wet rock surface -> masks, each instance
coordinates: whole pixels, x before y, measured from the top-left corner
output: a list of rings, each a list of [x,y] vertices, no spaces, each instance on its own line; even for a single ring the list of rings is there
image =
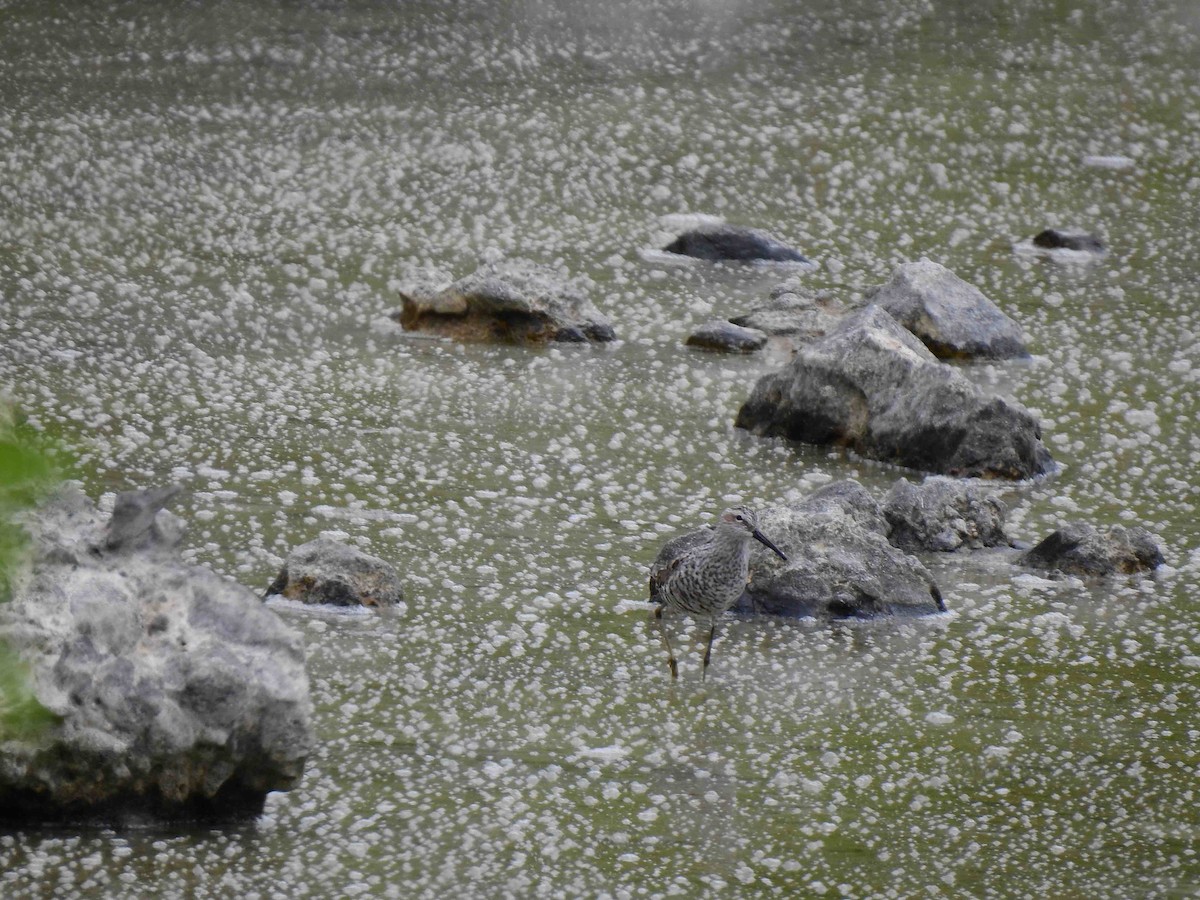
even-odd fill
[[[1007,511],[1005,504],[991,491],[979,484],[967,483],[933,475],[917,485],[905,479],[897,479],[882,501],[883,513],[889,525],[889,539],[894,545],[911,552],[922,551],[949,552],[964,548],[974,549],[1009,545],[1010,541],[1005,531],[1004,522]]]
[[[1002,359],[1029,356],[1020,326],[979,290],[936,262],[923,259],[901,265],[895,269],[889,281],[868,291],[866,297],[894,317],[901,325],[919,338],[937,357],[945,359]]]
[[[785,337],[797,341],[809,341],[823,336],[836,327],[846,314],[846,308],[827,293],[813,294],[793,282],[786,282],[773,290],[768,301],[744,314],[730,319],[734,324],[756,329],[774,337]]]
[[[267,598],[278,596],[306,603],[345,606],[390,607],[404,602],[404,589],[400,577],[390,564],[331,538],[323,536],[293,549],[276,579],[267,590]]]
[[[115,519],[107,524],[78,486],[68,485],[25,523],[34,547],[27,570],[19,574],[11,602],[0,606],[0,632],[29,667],[35,696],[59,721],[36,739],[7,741],[0,749],[0,810],[6,818],[30,821],[94,820],[119,822],[155,818],[229,817],[260,811],[267,792],[294,788],[315,741],[301,638],[247,589],[202,567],[187,566],[178,558],[179,520],[160,508],[172,488],[119,498]]]
[[[978,388],[952,367],[939,362],[928,349],[878,306],[870,306],[848,317],[829,335],[801,348],[789,364],[759,380],[737,415],[736,425],[758,435],[783,437],[812,444],[843,446],[868,457],[928,472],[964,477],[1026,479],[1047,473],[1054,467],[1036,419],[1020,405]]]
[[[1161,549],[1151,534],[1142,527],[1126,528],[1116,524],[1104,532],[1087,523],[1068,523],[1055,531],[1019,558],[1020,564],[1032,568],[1052,570],[1087,578],[1152,571],[1165,561]]]
[[[549,268],[524,261],[515,260],[488,264],[473,273],[446,286],[420,285],[401,293],[402,308],[391,316],[407,330],[428,333],[468,342],[491,341],[510,343],[605,343],[616,339],[615,331],[607,318],[599,312],[582,290]]]
[[[735,352],[753,352],[761,349],[766,345],[768,338],[765,333],[757,329],[744,327],[727,321],[713,320],[697,328],[686,340],[687,345],[705,349]]]
[[[797,504],[760,510],[760,528],[789,558],[784,562],[767,548],[755,549],[750,560],[749,584],[734,610],[738,612],[800,617],[869,618],[901,614],[928,614],[945,610],[938,586],[920,560],[888,543],[888,524],[878,503],[855,481],[832,483]],[[651,570],[660,571],[685,550],[705,539],[704,528],[676,537],[663,546]]]
[[[764,231],[752,228],[723,224],[711,224],[687,231],[681,234],[663,248],[667,252],[710,261],[753,261],[804,262],[809,261],[803,254]]]

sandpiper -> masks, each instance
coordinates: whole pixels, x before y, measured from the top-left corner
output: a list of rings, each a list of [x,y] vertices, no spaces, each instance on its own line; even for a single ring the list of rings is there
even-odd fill
[[[759,530],[757,512],[746,507],[733,507],[722,512],[714,529],[700,542],[689,547],[664,567],[650,574],[650,599],[658,604],[655,615],[668,656],[669,667],[673,678],[678,678],[678,666],[663,621],[664,612],[680,612],[697,618],[708,617],[710,628],[703,662],[702,681],[706,675],[716,628],[716,618],[734,605],[745,589],[752,540],[758,540],[786,561],[786,555]]]

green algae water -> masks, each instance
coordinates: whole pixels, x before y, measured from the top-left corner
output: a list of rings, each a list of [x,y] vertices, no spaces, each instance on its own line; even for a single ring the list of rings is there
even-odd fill
[[[1200,255],[1200,7],[1191,2],[816,2],[680,0],[633,2],[267,3],[0,3],[0,385],[32,421],[70,444],[90,495],[182,481],[187,557],[256,588],[269,584],[289,549],[327,531],[398,566],[409,590],[404,607],[382,615],[274,605],[306,638],[320,745],[296,791],[271,796],[261,819],[220,828],[6,830],[0,833],[0,895],[7,897],[1159,897],[1197,894],[1200,637]],[[1155,576],[1090,583],[1025,572],[994,552],[927,559],[951,611],[932,620],[857,624],[730,618],[705,683],[699,682],[699,647],[680,642],[681,680],[673,685],[645,603],[647,567],[664,541],[736,502],[764,505],[802,498],[827,482],[854,477],[878,495],[905,472],[831,451],[754,438],[731,427],[756,378],[786,361],[781,355],[719,356],[682,346],[698,323],[748,312],[786,276],[773,267],[671,265],[653,252],[697,215],[765,228],[819,263],[801,282],[852,303],[901,262],[928,256],[976,285],[1026,328],[1032,361],[965,366],[966,374],[1034,409],[1061,470],[1046,481],[1000,487],[1013,537],[1035,542],[1065,521],[1146,526],[1163,543],[1167,564]],[[608,348],[463,346],[406,334],[388,319],[403,285],[430,271],[458,278],[494,257],[523,257],[570,272],[613,323],[621,342]],[[1109,246],[1102,259],[1068,262],[1014,252],[1014,244],[1049,226],[1085,228]]]

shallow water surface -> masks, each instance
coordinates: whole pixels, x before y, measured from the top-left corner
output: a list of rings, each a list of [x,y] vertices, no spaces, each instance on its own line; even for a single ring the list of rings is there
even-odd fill
[[[306,636],[320,745],[299,788],[271,796],[260,820],[217,829],[7,831],[0,834],[0,891],[5,897],[644,896],[1184,896],[1200,891],[1197,806],[1200,538],[1200,262],[1194,249],[1200,194],[1200,11],[1193,2],[1016,3],[736,1],[272,4],[248,0],[207,5],[11,3],[0,9],[0,382],[32,418],[76,445],[89,494],[184,481],[188,558],[263,589],[290,548],[329,530],[399,566],[409,590],[404,608],[382,615],[274,607]],[[756,377],[784,362],[779,354],[731,357],[688,350],[681,341],[700,322],[746,312],[791,272],[764,267],[674,265],[654,254],[684,215],[762,226],[819,262],[801,281],[850,303],[902,261],[929,256],[978,286],[1027,328],[1033,361],[967,366],[966,373],[1036,410],[1061,471],[1042,483],[1000,486],[1014,538],[1035,542],[1065,520],[1146,526],[1163,542],[1168,563],[1155,577],[1088,584],[1023,572],[997,552],[929,560],[951,612],[928,620],[847,624],[732,618],[723,624],[707,682],[699,681],[699,645],[688,644],[673,685],[645,602],[647,566],[668,537],[711,520],[726,503],[777,504],[851,476],[879,495],[904,472],[837,452],[753,438],[731,426]],[[431,270],[459,277],[495,255],[533,258],[578,278],[622,338],[606,348],[462,346],[406,334],[387,318],[403,285]],[[1049,225],[1082,227],[1104,238],[1110,253],[1090,263],[1014,253],[1013,244]]]

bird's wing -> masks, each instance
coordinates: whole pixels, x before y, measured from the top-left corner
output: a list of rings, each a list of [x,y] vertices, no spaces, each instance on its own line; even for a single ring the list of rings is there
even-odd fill
[[[650,599],[660,603],[665,602],[665,598],[660,600],[659,597],[672,575],[679,566],[683,555],[676,557],[664,566],[651,572],[649,582]]]

